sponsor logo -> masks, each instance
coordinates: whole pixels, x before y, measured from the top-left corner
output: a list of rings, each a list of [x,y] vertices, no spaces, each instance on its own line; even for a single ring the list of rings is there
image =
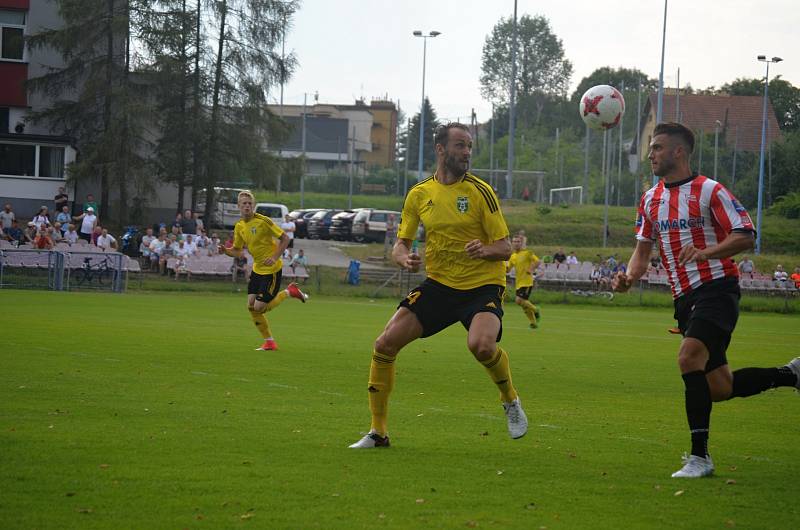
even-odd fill
[[[250,230],[253,235],[255,235],[257,233],[257,229],[256,227],[252,227]]]
[[[490,302],[486,304],[485,307],[487,307],[495,309],[497,308],[496,304],[494,302]]]
[[[732,203],[736,211],[741,215],[746,215],[747,213],[746,209],[743,206],[737,199],[732,199]]]
[[[464,213],[468,212],[469,205],[468,201],[468,197],[464,196],[459,196],[456,201],[456,205],[459,212]]]
[[[688,203],[693,202],[697,202],[698,200],[698,198],[693,194],[688,194],[683,196],[685,202]]]
[[[426,205],[428,207],[433,207],[434,205],[433,201],[430,198]]]
[[[644,223],[644,220],[642,215],[638,215],[636,221],[636,227],[642,227]]]
[[[681,230],[693,228],[701,228],[705,226],[705,222],[704,217],[693,217],[686,219],[659,220],[658,225],[659,231]]]

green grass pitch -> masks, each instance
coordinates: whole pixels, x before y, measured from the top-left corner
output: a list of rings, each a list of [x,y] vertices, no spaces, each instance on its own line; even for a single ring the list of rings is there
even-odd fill
[[[4,314],[0,355],[0,527],[5,528],[602,528],[796,528],[800,469],[800,397],[786,388],[714,406],[710,446],[718,471],[713,479],[671,480],[688,445],[682,386],[675,359],[679,339],[665,332],[673,322],[669,310],[545,305],[540,329],[531,331],[520,308],[507,304],[503,344],[510,353],[514,378],[530,420],[530,432],[520,440],[509,439],[495,387],[467,350],[464,330],[457,325],[434,337],[414,343],[400,354],[390,410],[391,449],[362,451],[347,449],[369,426],[366,381],[372,342],[394,309],[392,301],[314,297],[305,305],[289,299],[269,316],[280,352],[253,351],[260,341],[246,311],[244,295],[154,294],[120,295],[1,291]],[[732,367],[780,365],[799,354],[800,317],[743,313],[729,353]]]

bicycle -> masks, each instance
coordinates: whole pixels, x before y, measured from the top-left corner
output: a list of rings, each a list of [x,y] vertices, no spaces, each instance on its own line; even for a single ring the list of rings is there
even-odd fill
[[[80,270],[82,273],[77,277],[76,282],[79,285],[83,285],[84,281],[90,283],[96,278],[98,285],[103,285],[105,281],[110,281],[113,273],[113,268],[109,264],[109,258],[105,257],[98,263],[92,263],[93,257],[85,257]]]

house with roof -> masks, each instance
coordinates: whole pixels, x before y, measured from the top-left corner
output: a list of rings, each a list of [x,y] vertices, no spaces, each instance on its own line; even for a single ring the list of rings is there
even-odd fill
[[[731,149],[735,148],[739,151],[759,152],[761,143],[763,100],[762,96],[734,96],[726,94],[710,95],[680,94],[673,89],[665,92],[663,99],[662,121],[674,121],[685,125],[697,134],[702,131],[706,135],[714,135],[716,126],[720,128],[720,139]],[[646,158],[656,124],[657,94],[652,92],[646,101],[643,109],[638,146],[632,147],[632,154],[636,154],[641,161]],[[768,101],[766,145],[782,137],[774,110]]]

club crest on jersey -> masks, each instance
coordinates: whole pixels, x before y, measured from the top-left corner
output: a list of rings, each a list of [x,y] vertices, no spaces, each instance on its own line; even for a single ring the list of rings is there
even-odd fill
[[[462,213],[466,213],[468,211],[469,205],[468,201],[468,197],[464,196],[458,196],[457,199],[456,203],[458,211]]]
[[[257,232],[257,228],[255,227],[251,227],[250,230],[253,235],[255,235]]]

